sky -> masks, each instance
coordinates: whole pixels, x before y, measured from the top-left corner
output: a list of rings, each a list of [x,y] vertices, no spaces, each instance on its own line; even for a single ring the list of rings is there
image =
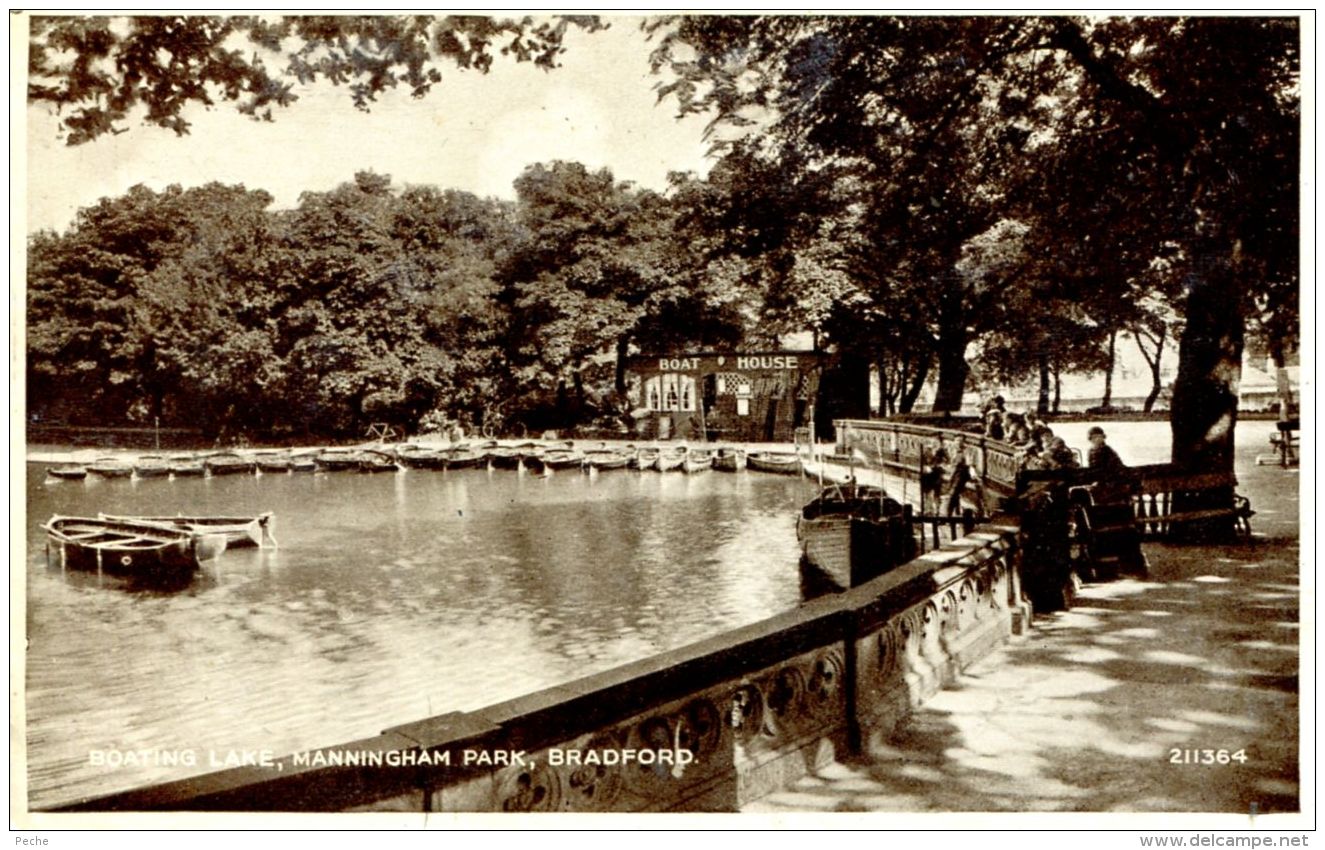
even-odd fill
[[[499,57],[488,76],[443,66],[444,81],[420,101],[401,90],[383,95],[367,115],[354,108],[347,89],[324,84],[295,88],[300,99],[266,124],[239,114],[230,103],[191,108],[184,116],[193,123],[189,137],[131,120],[127,132],[70,148],[57,138],[57,115],[43,104],[27,108],[27,232],[48,228],[64,230],[78,210],[141,183],[158,190],[175,182],[187,187],[215,181],[266,190],[275,197],[274,208],[293,207],[303,191],[328,191],[364,169],[391,175],[395,184],[426,184],[512,198],[512,180],[530,163],[564,159],[612,169],[616,178],[663,190],[669,171],[708,172],[703,117],[676,120],[675,101],[657,104],[647,60],[650,45],[633,17],[610,17],[610,29],[589,35],[570,28],[561,67],[549,73]]]

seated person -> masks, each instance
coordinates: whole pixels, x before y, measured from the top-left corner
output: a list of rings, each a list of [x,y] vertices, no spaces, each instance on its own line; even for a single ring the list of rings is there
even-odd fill
[[[1053,469],[1074,469],[1079,468],[1079,464],[1074,453],[1061,437],[1053,437],[1046,452],[1046,468]]]

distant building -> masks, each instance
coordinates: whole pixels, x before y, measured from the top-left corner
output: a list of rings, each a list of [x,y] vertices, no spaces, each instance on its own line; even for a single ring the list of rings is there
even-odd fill
[[[812,351],[781,350],[761,352],[700,352],[684,354],[634,356],[627,361],[627,391],[638,436],[645,439],[679,439],[745,442],[793,442],[796,429],[810,426],[819,384],[819,355]]]

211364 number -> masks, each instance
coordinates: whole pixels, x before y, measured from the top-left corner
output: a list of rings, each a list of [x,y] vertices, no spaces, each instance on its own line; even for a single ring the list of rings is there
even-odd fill
[[[1248,759],[1244,748],[1233,751],[1226,749],[1191,749],[1171,748],[1169,752],[1169,763],[1174,764],[1199,765],[1211,765],[1215,764],[1226,765],[1232,763],[1244,764]]]

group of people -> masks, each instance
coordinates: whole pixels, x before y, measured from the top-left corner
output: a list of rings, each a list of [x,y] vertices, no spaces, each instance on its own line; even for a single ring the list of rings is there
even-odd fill
[[[1010,443],[1018,448],[1021,469],[1072,469],[1080,466],[1077,456],[1061,437],[1056,437],[1047,423],[1034,412],[1020,413],[1006,410],[1003,396],[995,396],[985,407],[982,415],[984,436]]]

